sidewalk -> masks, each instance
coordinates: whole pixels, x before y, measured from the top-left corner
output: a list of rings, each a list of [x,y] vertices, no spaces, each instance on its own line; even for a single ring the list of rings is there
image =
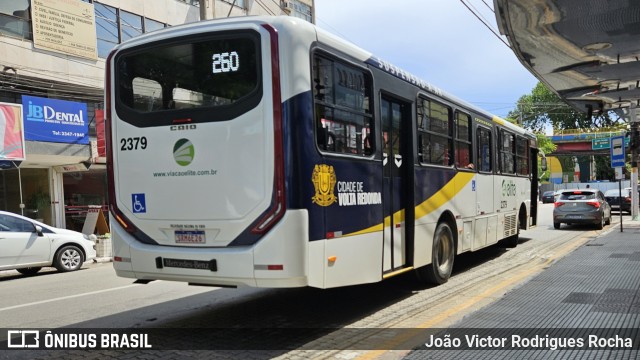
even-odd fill
[[[451,346],[446,349],[423,346],[411,352],[405,359],[576,359],[601,359],[605,358],[628,359],[640,359],[640,249],[640,221],[627,221],[621,234],[619,226],[613,226],[607,233],[589,241],[520,287],[513,290],[496,302],[470,315],[437,335],[435,339],[460,339],[460,346]],[[467,337],[477,336],[484,341],[479,345],[467,347]],[[502,344],[498,339],[507,339]]]

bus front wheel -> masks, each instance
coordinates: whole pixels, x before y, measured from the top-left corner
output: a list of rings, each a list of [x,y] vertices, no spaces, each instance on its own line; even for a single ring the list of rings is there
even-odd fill
[[[453,233],[450,226],[445,222],[440,222],[437,227],[434,236],[432,248],[432,260],[430,265],[417,269],[418,276],[422,280],[432,284],[442,284],[448,281],[452,271],[454,261],[455,251],[454,240]]]

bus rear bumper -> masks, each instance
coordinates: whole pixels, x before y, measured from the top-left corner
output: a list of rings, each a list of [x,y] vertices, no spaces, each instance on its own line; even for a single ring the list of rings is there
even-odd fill
[[[175,247],[144,244],[136,240],[116,222],[111,223],[114,265],[117,276],[143,280],[158,280],[177,281],[203,285],[269,287],[299,287],[308,285],[308,216],[306,210],[288,210],[280,222],[255,245],[243,247],[209,248]]]

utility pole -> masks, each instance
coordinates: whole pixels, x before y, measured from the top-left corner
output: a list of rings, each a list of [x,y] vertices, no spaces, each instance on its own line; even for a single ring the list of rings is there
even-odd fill
[[[207,0],[197,0],[199,1],[199,5],[200,19],[202,21],[207,19],[207,15],[206,11],[207,7]]]
[[[640,135],[638,125],[637,111],[636,107],[631,107],[629,110],[631,136],[630,143],[635,146],[630,146],[631,156],[631,190],[632,207],[631,208],[633,220],[639,220],[639,215],[638,176],[638,151],[640,144]]]

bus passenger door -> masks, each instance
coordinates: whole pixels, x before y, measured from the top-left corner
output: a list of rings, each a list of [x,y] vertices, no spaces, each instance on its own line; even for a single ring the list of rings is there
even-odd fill
[[[476,178],[475,190],[476,194],[476,214],[479,216],[488,215],[495,212],[494,190],[493,159],[492,134],[491,130],[483,127],[477,127],[476,137],[478,164],[478,170],[479,174]]]
[[[404,267],[408,260],[408,254],[412,247],[411,237],[414,218],[414,209],[409,200],[411,193],[409,183],[412,166],[412,159],[408,154],[411,144],[407,124],[410,124],[411,112],[410,104],[393,99],[382,97],[381,106],[381,115],[383,154],[383,190],[382,194],[384,217],[383,273]]]
[[[493,134],[490,129],[479,126],[476,132],[476,140],[478,163],[478,175],[475,182],[476,204],[476,219],[473,240],[471,246],[471,250],[476,250],[495,242],[496,237],[497,217],[494,215],[495,211],[495,205],[494,196],[495,188],[493,172],[494,171],[493,150],[492,138]]]

